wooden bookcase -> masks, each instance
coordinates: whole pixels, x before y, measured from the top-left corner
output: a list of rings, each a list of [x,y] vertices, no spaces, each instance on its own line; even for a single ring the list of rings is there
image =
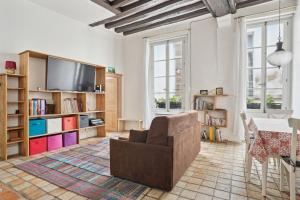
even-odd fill
[[[29,119],[41,118],[45,119],[50,118],[54,118],[68,116],[75,116],[77,119],[77,128],[72,131],[77,131],[77,141],[80,141],[80,133],[89,130],[96,130],[96,135],[100,137],[106,137],[105,125],[91,126],[83,128],[80,128],[80,115],[91,115],[96,118],[102,118],[105,122],[105,92],[81,92],[73,91],[47,90],[44,88],[40,89],[29,89],[29,78],[33,78],[29,72],[31,58],[44,61],[46,63],[49,56],[63,59],[67,59],[42,53],[31,51],[26,51],[21,53],[20,54],[20,59],[19,74],[0,74],[0,121],[1,119],[0,128],[0,155],[2,160],[8,159],[8,146],[18,144],[19,152],[15,155],[29,156],[29,142],[30,138],[42,137],[50,135],[61,134],[68,131],[63,131],[58,133],[44,134],[39,136],[29,137]],[[44,95],[50,96],[55,106],[54,113],[42,115],[29,115],[29,99],[42,96]],[[72,96],[80,100],[82,104],[82,111],[75,113],[68,113],[63,110],[63,103],[64,97]],[[96,84],[105,86],[105,67],[83,62],[77,61],[78,62],[90,65],[96,67]],[[9,126],[8,122],[10,118],[16,118],[16,126]],[[8,85],[10,79],[16,79],[17,85],[13,86]],[[16,99],[8,99],[8,95],[12,92],[16,93]],[[9,112],[11,106],[15,106],[15,110],[20,112]],[[89,109],[89,100],[94,103],[93,109]],[[12,132],[15,136],[13,140],[10,140],[11,136],[10,135]]]
[[[216,106],[218,97],[219,98],[225,97],[229,96],[225,94],[223,95],[203,95],[197,94],[193,96],[193,109],[197,111],[198,111],[201,125],[208,133],[210,128],[210,127],[217,128],[226,128],[227,126],[228,121],[227,114],[227,110],[222,108],[217,108]],[[211,120],[206,120],[209,118]]]

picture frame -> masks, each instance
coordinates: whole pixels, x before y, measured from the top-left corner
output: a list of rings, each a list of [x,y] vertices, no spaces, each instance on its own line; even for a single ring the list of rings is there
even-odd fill
[[[223,88],[222,87],[218,87],[217,89],[216,87],[216,95],[223,95]]]
[[[208,90],[200,90],[200,95],[208,95]]]

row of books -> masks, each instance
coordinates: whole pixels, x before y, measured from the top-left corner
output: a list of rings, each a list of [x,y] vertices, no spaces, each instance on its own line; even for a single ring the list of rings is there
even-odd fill
[[[210,140],[212,142],[222,142],[223,140],[222,133],[220,129],[218,128],[213,127],[209,127],[208,132],[207,130],[203,130],[202,133],[202,139],[206,140]]]
[[[216,118],[211,116],[207,114],[206,116],[205,123],[206,125],[211,126],[226,126],[226,119],[224,118]]]
[[[45,115],[46,113],[46,100],[44,99],[40,99],[34,98],[29,101],[29,113],[31,116],[34,115]]]
[[[194,105],[194,109],[197,110],[212,110],[214,106],[213,103],[212,103],[205,101],[201,98],[196,98],[198,99],[195,99]]]
[[[63,105],[64,113],[75,113],[82,112],[82,105],[80,101],[75,98],[66,98],[65,100],[64,98]]]

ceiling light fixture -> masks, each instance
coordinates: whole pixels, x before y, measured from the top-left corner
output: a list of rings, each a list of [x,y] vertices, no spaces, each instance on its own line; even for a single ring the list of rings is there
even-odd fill
[[[283,49],[283,43],[281,40],[281,30],[280,26],[281,20],[281,12],[280,14],[281,8],[281,0],[279,0],[279,32],[278,41],[276,44],[277,48],[276,48],[275,52],[271,53],[267,58],[268,63],[274,66],[278,66],[279,68],[282,66],[284,66],[290,63],[292,59],[292,53]]]

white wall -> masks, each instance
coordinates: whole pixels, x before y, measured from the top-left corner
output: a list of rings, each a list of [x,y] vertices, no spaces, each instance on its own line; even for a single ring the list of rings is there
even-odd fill
[[[92,28],[85,24],[57,13],[26,0],[0,0],[0,53],[6,53],[1,55],[0,72],[3,70],[3,62],[4,58],[8,53],[11,56],[25,50],[33,50],[63,57],[67,57],[102,65],[105,66],[115,66],[118,72],[122,72],[122,38],[111,31],[106,30],[102,27],[96,28]]]

